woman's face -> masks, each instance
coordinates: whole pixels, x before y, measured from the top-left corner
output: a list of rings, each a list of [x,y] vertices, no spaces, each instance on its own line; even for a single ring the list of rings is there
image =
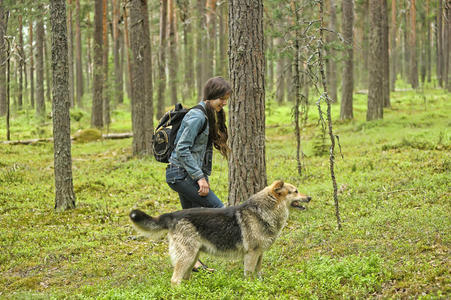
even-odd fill
[[[227,94],[220,98],[211,100],[206,100],[209,101],[211,107],[217,112],[219,112],[223,107],[227,105],[227,102],[230,96],[230,93]]]

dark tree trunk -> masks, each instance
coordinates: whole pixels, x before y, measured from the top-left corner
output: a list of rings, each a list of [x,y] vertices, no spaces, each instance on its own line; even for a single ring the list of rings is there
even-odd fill
[[[81,18],[80,11],[80,0],[75,0],[76,2],[75,26],[75,38],[76,42],[75,45],[76,60],[75,64],[76,74],[76,102],[79,107],[83,107],[82,98],[84,93],[83,76],[82,65],[83,67],[82,60],[82,50],[81,41],[80,18]]]
[[[391,73],[390,77],[391,81],[390,86],[390,90],[394,92],[396,83],[397,71],[396,65],[397,63],[397,53],[396,38],[397,34],[396,17],[397,10],[396,9],[396,1],[392,0],[391,21],[391,56],[390,54],[391,60],[390,64],[391,68]]]
[[[383,86],[382,81],[383,71],[381,53],[382,55],[381,26],[381,0],[370,0],[369,3],[370,27],[369,43],[369,83],[368,94],[367,121],[383,118]]]
[[[387,0],[381,0],[381,30],[382,38],[381,36],[382,46],[382,51],[381,55],[383,71],[382,84],[383,82],[383,107],[391,107],[390,100],[390,79],[389,56],[389,34],[388,17],[388,13]]]
[[[75,208],[75,196],[73,187],[71,149],[70,126],[70,121],[69,110],[70,106],[68,80],[68,50],[66,26],[66,6],[64,0],[50,0],[50,9],[52,36],[52,59],[53,81],[53,103],[52,107],[53,117],[54,159],[55,189],[55,209],[59,211]]]
[[[103,10],[103,0],[95,0],[94,27],[94,41],[93,50],[94,54],[93,79],[93,96],[92,105],[91,122],[91,126],[95,128],[103,128],[103,80],[104,82],[103,74],[103,26],[102,22]]]
[[[7,48],[7,44],[4,38],[6,34],[7,30],[7,21],[8,17],[7,16],[8,12],[5,9],[4,4],[4,0],[0,0],[0,116],[6,115],[7,111],[7,104],[6,85],[7,87],[6,80],[6,71]]]
[[[451,28],[451,1],[449,0],[445,2],[445,16],[446,16],[444,24],[445,28],[444,29],[444,67],[444,87],[446,87],[450,92],[451,90],[451,81],[449,77],[450,56],[451,40],[450,42]]]
[[[353,119],[353,90],[354,86],[353,65],[353,23],[354,9],[353,0],[343,0],[342,9],[343,10],[342,17],[343,37],[345,41],[345,54],[342,83],[342,94],[340,116],[341,120],[348,119]]]
[[[113,0],[112,4],[113,6],[113,43],[114,69],[115,84],[114,91],[115,89],[114,95],[116,100],[116,104],[119,103],[123,103],[123,70],[121,60],[121,47],[122,35],[119,29],[120,15],[120,0]]]
[[[165,100],[166,78],[166,48],[167,42],[166,40],[167,30],[168,0],[160,0],[160,44],[159,51],[158,68],[159,72],[158,81],[157,104],[157,119],[160,119],[163,115],[165,111]]]
[[[36,112],[37,116],[43,120],[45,113],[44,83],[44,37],[45,39],[44,32],[44,25],[43,20],[41,15],[38,20],[36,30],[36,52],[37,50],[36,57]]]
[[[409,78],[410,74],[409,68],[410,64],[410,56],[409,33],[409,4],[408,0],[404,0],[404,11],[403,16],[404,20],[403,41],[403,50],[404,56],[402,72],[402,76],[408,83],[410,76]]]
[[[409,48],[411,49],[410,58],[410,81],[413,89],[418,87],[418,70],[417,55],[416,32],[416,0],[411,0],[410,7],[410,39]]]
[[[146,136],[146,118],[152,118],[151,112],[147,111],[148,105],[153,106],[148,101],[149,96],[152,92],[147,80],[150,64],[149,60],[150,56],[150,44],[149,29],[144,27],[148,26],[147,5],[146,0],[133,0],[129,2],[130,20],[129,28],[130,34],[130,46],[132,53],[131,75],[132,81],[132,117],[133,139],[133,155],[141,156],[152,153],[148,146],[150,145],[146,139],[150,140],[150,136]],[[151,129],[147,131],[152,131],[152,127]]]
[[[443,29],[443,11],[442,0],[438,0],[437,22],[436,38],[437,44],[437,76],[440,88],[441,87],[443,87],[443,67],[444,62],[443,55],[443,33],[442,35]]]
[[[427,34],[426,55],[426,62],[427,78],[427,82],[431,82],[432,70],[431,49],[431,32],[430,11],[430,2],[431,1],[427,0],[426,13],[426,18]]]
[[[126,78],[126,90],[129,98],[131,99],[132,95],[132,90],[131,92],[132,87],[131,80],[132,82],[131,75],[131,53],[129,35],[129,24],[128,26],[129,21],[128,10],[126,6],[126,2],[124,2],[123,10],[124,18],[124,41],[125,55],[127,59]],[[123,1],[128,1],[129,0],[125,0]]]
[[[178,70],[177,63],[178,65],[177,58],[177,49],[176,38],[175,15],[175,9],[174,0],[169,0],[168,10],[169,40],[169,59],[168,63],[169,71],[169,79],[170,77],[169,84],[170,92],[171,104],[175,105],[177,102],[177,74]]]
[[[229,0],[229,69],[233,91],[229,111],[230,145],[232,150],[229,159],[229,204],[234,205],[247,199],[253,194],[261,190],[267,185],[266,174],[265,149],[265,93],[264,80],[265,68],[263,22],[263,0],[246,1],[247,5],[243,5],[242,0]]]

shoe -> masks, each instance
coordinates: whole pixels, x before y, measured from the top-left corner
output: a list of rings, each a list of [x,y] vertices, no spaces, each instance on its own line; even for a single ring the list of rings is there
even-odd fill
[[[198,268],[194,267],[193,266],[192,272],[199,272],[200,270],[204,270],[210,273],[212,273],[216,270],[211,268],[210,268],[202,262],[199,260],[198,260],[201,265],[202,266],[196,267]]]

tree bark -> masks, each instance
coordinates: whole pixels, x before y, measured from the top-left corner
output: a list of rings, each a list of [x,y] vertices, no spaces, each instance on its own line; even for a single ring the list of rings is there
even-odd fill
[[[218,4],[219,8],[219,52],[217,61],[218,65],[217,69],[216,74],[225,78],[229,78],[227,70],[227,38],[226,40],[227,34],[227,1],[222,1]]]
[[[35,106],[35,101],[34,97],[35,93],[34,88],[34,60],[33,33],[33,21],[29,20],[29,48],[30,54],[29,52],[30,64],[29,70],[30,74],[30,80],[29,78],[30,84],[30,104],[33,109]]]
[[[147,5],[146,0],[133,0],[129,2],[130,20],[129,28],[130,34],[130,46],[132,53],[131,75],[132,81],[132,117],[133,139],[132,145],[133,151],[133,155],[142,156],[142,155],[151,154],[151,149],[147,148],[150,144],[146,139],[150,140],[151,136],[146,136],[146,132],[152,131],[152,127],[146,131],[146,118],[152,118],[151,112],[147,111],[148,105],[153,106],[148,101],[148,95],[152,92],[146,79],[149,71],[150,45],[149,29],[144,28],[150,24],[146,21],[147,15]]]
[[[396,83],[397,71],[396,67],[397,61],[397,54],[396,39],[397,33],[396,16],[397,12],[396,7],[396,1],[392,0],[391,13],[391,48],[391,52],[390,54],[391,60],[390,64],[391,68],[391,73],[390,77],[391,81],[390,86],[390,90],[394,92]]]
[[[159,76],[158,81],[157,104],[157,119],[160,119],[163,115],[165,111],[165,100],[166,78],[166,48],[167,42],[166,40],[167,30],[168,0],[160,0],[160,38],[159,57],[158,64]]]
[[[76,102],[79,107],[83,107],[82,98],[84,93],[83,76],[82,65],[83,67],[82,60],[82,50],[81,41],[80,18],[81,18],[80,11],[80,0],[75,0],[76,4],[75,23],[75,48],[76,58],[75,62],[76,76]]]
[[[7,48],[7,44],[4,38],[7,32],[7,22],[8,18],[7,15],[8,13],[5,8],[4,0],[0,0],[0,116],[6,115],[7,111],[6,83],[6,70]]]
[[[131,99],[132,95],[132,90],[131,92],[132,87],[131,70],[131,53],[129,35],[129,27],[128,22],[129,24],[129,19],[127,5],[128,2],[124,2],[123,10],[124,16],[124,42],[125,54],[127,59],[126,78],[126,87],[127,93],[130,99]],[[123,1],[127,1],[129,0],[125,0]]]
[[[103,11],[103,0],[95,0],[94,27],[94,37],[93,54],[94,58],[93,75],[93,96],[92,105],[91,122],[91,126],[95,128],[103,128],[103,80],[104,82],[103,74],[103,25],[102,21]]]
[[[53,118],[54,156],[55,190],[55,210],[60,211],[75,208],[75,194],[73,188],[71,151],[70,126],[70,118],[69,111],[70,105],[68,81],[68,53],[66,20],[66,7],[65,0],[50,0],[50,9],[52,36],[52,59],[53,81],[53,106],[52,104]]]
[[[103,117],[102,115],[103,121],[103,125],[108,127],[111,121],[110,118],[110,93],[108,81],[109,80],[108,71],[108,56],[109,52],[108,29],[107,19],[108,11],[108,0],[103,0],[102,29],[102,39],[103,43],[102,60],[103,84],[102,91],[102,97],[103,111],[102,109]]]
[[[174,0],[168,0],[168,17],[169,23],[168,21],[169,29],[169,58],[168,62],[169,72],[169,79],[170,77],[169,84],[170,92],[171,104],[175,105],[177,102],[177,74],[178,70],[177,65],[178,64],[177,59],[177,48],[176,37],[175,14],[175,7]]]
[[[343,72],[342,83],[342,91],[341,104],[340,117],[342,120],[347,119],[353,119],[353,90],[354,86],[353,65],[353,27],[354,7],[353,0],[343,0],[342,8],[343,12],[342,16],[343,36],[345,43],[345,55]]]
[[[68,72],[69,88],[69,98],[71,106],[73,108],[75,104],[74,99],[74,61],[73,56],[74,58],[73,52],[74,54],[73,47],[73,32],[72,11],[73,11],[72,6],[73,2],[72,0],[68,0],[67,15],[67,28],[68,50],[68,68],[69,74]]]
[[[389,34],[388,17],[388,13],[387,0],[381,0],[381,30],[382,38],[381,36],[382,46],[382,51],[381,55],[383,71],[382,83],[383,85],[383,107],[391,107],[390,100],[390,78],[389,55]]]
[[[116,103],[123,103],[123,72],[121,60],[121,47],[122,35],[119,29],[120,17],[120,0],[113,0],[112,4],[113,6],[113,43],[114,69],[115,83],[114,90],[115,90],[114,94]]]
[[[432,70],[431,49],[431,32],[430,11],[430,2],[431,1],[427,0],[426,5],[426,18],[427,34],[426,55],[426,62],[427,78],[427,82],[431,82]]]
[[[204,62],[205,70],[205,79],[211,78],[214,74],[215,58],[216,36],[216,18],[217,20],[216,13],[216,0],[206,0],[206,19],[207,37],[205,47],[206,52],[204,58],[205,64]]]
[[[204,25],[205,21],[205,6],[206,0],[197,0],[197,16],[196,14],[197,20],[197,29],[196,42],[197,46],[196,53],[197,58],[196,61],[196,80],[198,100],[201,100],[203,96],[203,86],[206,80],[205,79],[204,69],[203,65],[204,61],[204,51],[205,47],[204,43],[205,39]]]
[[[193,97],[195,89],[194,84],[194,71],[193,49],[191,39],[192,29],[191,23],[189,1],[187,0],[176,0],[180,10],[180,19],[182,23],[183,29],[183,49],[184,71],[184,86],[185,88],[184,93]]]
[[[229,204],[234,205],[248,199],[253,194],[261,190],[267,185],[266,174],[265,149],[265,88],[264,84],[265,64],[263,24],[263,0],[246,1],[244,6],[242,0],[229,0],[229,69],[233,91],[229,110],[230,114],[229,127],[231,131],[229,144],[232,149],[229,160]]]
[[[19,43],[18,56],[19,54],[18,63],[19,78],[18,89],[18,110],[21,110],[23,106],[23,80],[24,68],[24,64],[25,56],[24,58],[23,37],[23,20],[21,14],[19,17],[18,15],[19,27]]]
[[[36,58],[36,113],[39,118],[43,121],[45,114],[45,109],[44,86],[44,40],[45,36],[44,35],[44,25],[42,16],[40,16],[37,21],[36,34],[36,51],[37,49]]]
[[[381,34],[381,0],[369,0],[370,29],[369,42],[370,40],[369,49],[369,79],[370,77],[368,93],[367,121],[383,118],[383,83],[382,85],[383,68],[381,62],[382,47]]]
[[[410,56],[410,81],[413,89],[418,87],[418,72],[417,55],[416,32],[416,0],[410,0],[410,30],[409,47],[411,51]]]
[[[443,50],[443,11],[442,0],[438,0],[437,22],[436,38],[437,42],[437,76],[440,88],[441,87],[443,87],[443,71],[444,67]]]
[[[275,56],[277,57],[276,66],[276,99],[277,103],[281,104],[284,102],[285,94],[285,73],[284,69],[283,58],[281,55],[281,47],[282,41],[280,37],[276,37],[275,39],[275,43],[276,51],[279,53]]]
[[[444,67],[444,87],[446,87],[450,92],[451,90],[451,81],[449,78],[450,56],[451,40],[450,42],[451,28],[451,1],[449,0],[445,2],[445,16],[446,16],[444,24],[445,28],[444,29]]]
[[[326,75],[329,93],[329,95],[333,102],[338,102],[337,93],[337,68],[335,59],[336,55],[336,51],[334,50],[336,38],[337,26],[337,21],[335,0],[328,0],[329,8],[329,29],[331,32],[326,33],[326,40],[328,45],[327,54],[328,58],[327,59],[326,71],[327,73]]]

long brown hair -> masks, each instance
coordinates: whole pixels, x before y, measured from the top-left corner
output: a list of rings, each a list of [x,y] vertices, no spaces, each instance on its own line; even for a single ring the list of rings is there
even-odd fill
[[[227,144],[228,137],[228,133],[226,123],[226,118],[224,110],[222,108],[218,113],[211,107],[209,102],[207,101],[206,106],[207,115],[209,122],[209,138],[213,144],[215,148],[219,150],[222,155],[227,159],[230,150]],[[203,100],[211,100],[217,99],[223,97],[232,92],[231,86],[224,78],[220,77],[214,77],[209,79],[206,83],[204,87],[204,95]]]

